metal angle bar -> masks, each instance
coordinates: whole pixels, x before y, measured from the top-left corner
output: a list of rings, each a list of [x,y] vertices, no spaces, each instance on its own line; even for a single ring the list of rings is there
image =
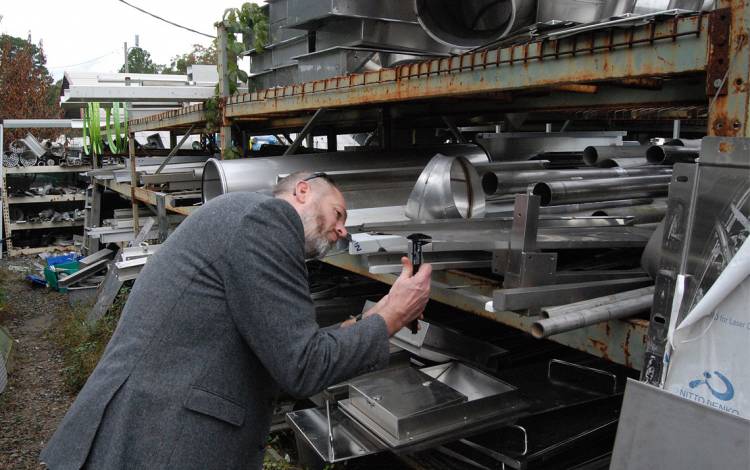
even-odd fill
[[[194,122],[188,130],[182,137],[178,144],[175,146],[173,148],[161,164],[157,169],[154,174],[159,174],[169,162],[177,153],[181,147],[190,135],[196,126]]]
[[[500,289],[493,292],[493,307],[498,310],[521,310],[533,307],[541,307],[561,303],[559,302],[569,303],[650,285],[653,281],[648,277],[640,277],[640,278],[612,280],[581,283],[561,284],[532,287],[524,287],[508,289]]]
[[[306,124],[300,133],[290,147],[286,149],[283,155],[291,155],[295,154],[301,145],[304,140],[310,133],[314,128],[318,121],[326,112],[326,108],[319,108]]]
[[[91,277],[100,271],[106,268],[110,260],[108,259],[101,259],[72,274],[61,279],[59,279],[58,284],[61,287],[66,287]]]

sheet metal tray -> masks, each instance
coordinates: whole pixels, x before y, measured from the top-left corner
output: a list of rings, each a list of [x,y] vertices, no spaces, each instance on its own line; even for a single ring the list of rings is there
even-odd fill
[[[445,433],[489,420],[507,411],[518,407],[519,401],[513,386],[457,361],[417,370],[411,369],[414,373],[409,381],[397,381],[405,376],[403,372],[384,371],[384,376],[391,374],[390,387],[363,387],[364,383],[373,381],[371,376],[362,377],[363,383],[350,383],[350,398],[338,401],[340,408],[391,447],[403,447]],[[373,394],[381,394],[376,401]],[[420,382],[417,378],[426,380]]]

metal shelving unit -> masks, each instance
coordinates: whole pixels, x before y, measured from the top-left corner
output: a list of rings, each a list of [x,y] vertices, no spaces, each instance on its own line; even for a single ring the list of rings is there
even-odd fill
[[[0,123],[0,168],[2,168],[2,178],[0,192],[2,199],[2,224],[0,228],[5,238],[7,250],[10,256],[37,253],[63,249],[58,246],[39,247],[31,249],[14,249],[12,238],[12,232],[18,230],[32,230],[62,228],[83,226],[83,221],[72,221],[12,223],[9,218],[11,205],[20,204],[52,204],[76,202],[85,202],[85,196],[80,194],[10,197],[7,192],[7,175],[44,174],[60,174],[83,173],[92,169],[92,166],[39,166],[6,168],[2,165],[3,145],[3,132],[5,128],[20,128],[24,129],[47,128],[82,128],[82,120],[40,119],[28,120],[5,120]]]
[[[533,112],[559,119],[657,122],[671,128],[674,120],[687,119],[704,123],[708,135],[750,137],[750,2],[722,0],[714,12],[660,17],[646,23],[556,36],[397,67],[292,85],[227,97],[222,109],[225,120],[249,133],[299,132],[319,109],[331,111],[316,122],[318,135],[385,130],[386,135],[395,124],[417,127],[450,116],[457,125],[477,125],[476,116],[498,116],[506,113]],[[612,321],[555,336],[550,339],[636,369],[642,368],[648,327],[647,320]],[[436,272],[433,281],[433,299],[528,332],[532,320],[512,312],[496,312],[485,309],[498,282],[461,271]],[[204,122],[202,105],[131,121],[130,130],[185,129]],[[357,257],[341,255],[326,259],[330,264],[391,284],[396,276],[371,274]],[[116,191],[149,203],[155,196],[151,191],[123,185]],[[382,148],[389,146],[390,138],[380,135]]]

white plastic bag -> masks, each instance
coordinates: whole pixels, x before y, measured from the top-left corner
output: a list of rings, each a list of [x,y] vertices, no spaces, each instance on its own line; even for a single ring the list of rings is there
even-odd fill
[[[750,419],[750,276],[750,243],[746,241],[707,293],[670,335],[669,342],[672,350],[664,388],[675,394],[722,411]]]

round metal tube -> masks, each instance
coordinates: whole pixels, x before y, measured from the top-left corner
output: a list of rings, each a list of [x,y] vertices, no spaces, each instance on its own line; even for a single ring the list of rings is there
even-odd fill
[[[527,191],[529,185],[541,182],[571,180],[634,177],[656,175],[671,175],[671,168],[649,168],[627,169],[617,167],[608,169],[589,168],[566,170],[538,170],[516,171],[495,171],[484,174],[482,178],[482,188],[487,196],[523,193]]]
[[[529,0],[463,0],[459,2],[451,0],[415,0],[415,9],[418,21],[427,34],[440,43],[459,49],[472,49],[505,37],[511,32],[533,23],[536,17],[536,2]]]
[[[627,198],[648,197],[654,197],[666,195],[671,175],[664,175],[618,178],[612,178],[577,181],[560,181],[545,183],[538,183],[533,186],[532,193],[541,197],[541,206],[558,205],[585,202],[592,202]]]
[[[659,199],[649,204],[637,205],[626,207],[616,207],[599,209],[592,212],[591,216],[634,217],[633,224],[639,224],[659,222],[666,216],[667,204],[665,199]]]
[[[664,143],[664,145],[671,146],[678,146],[696,149],[700,149],[701,147],[702,139],[689,139],[679,138],[677,139],[671,139]]]
[[[595,298],[580,301],[568,304],[542,308],[541,313],[544,318],[548,318],[567,315],[571,313],[578,312],[597,307],[610,304],[621,300],[640,297],[646,295],[653,295],[655,287],[653,285],[649,286]]]
[[[646,156],[647,159],[650,164],[661,164],[688,163],[693,163],[699,156],[699,150],[694,148],[677,146],[651,146],[648,150]]]
[[[245,191],[249,192],[270,189],[277,181],[278,175],[304,171],[357,170],[379,168],[396,168],[416,166],[424,166],[437,153],[462,156],[473,163],[485,163],[489,161],[487,154],[478,145],[467,144],[382,151],[361,151],[302,154],[287,156],[225,160],[209,159],[204,166],[202,178],[202,195],[204,203],[218,196],[231,192]]]
[[[478,176],[475,169],[464,157],[447,157],[438,153],[428,164],[420,175],[407,201],[405,215],[412,220],[423,220],[457,218],[475,218],[482,217],[485,212],[485,199]]]
[[[646,153],[650,146],[632,145],[624,146],[589,146],[584,149],[583,157],[584,163],[590,166],[608,166],[602,162],[611,159],[640,158],[646,158]]]
[[[573,330],[615,319],[626,318],[649,310],[653,303],[653,293],[637,297],[624,299],[588,309],[552,317],[535,322],[531,328],[532,335],[536,338],[545,338],[551,335]]]

